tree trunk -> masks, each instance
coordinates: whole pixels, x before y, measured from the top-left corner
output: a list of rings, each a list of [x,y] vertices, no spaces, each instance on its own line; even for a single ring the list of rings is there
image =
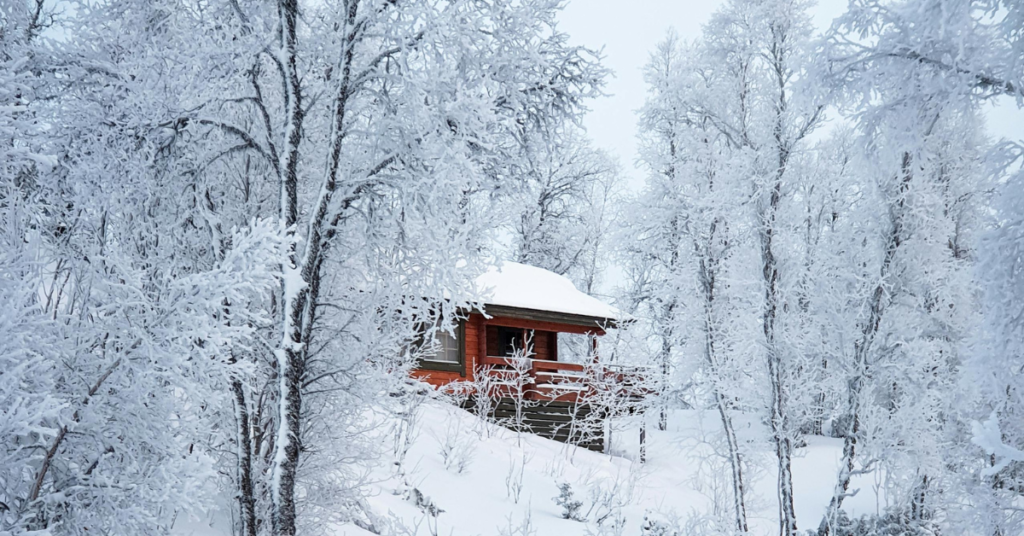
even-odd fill
[[[775,104],[775,120],[773,135],[776,145],[775,166],[768,205],[762,214],[763,218],[760,236],[761,243],[762,273],[765,285],[765,306],[763,314],[763,321],[771,395],[770,423],[778,461],[778,490],[781,536],[794,536],[798,531],[795,517],[791,465],[792,448],[786,403],[785,364],[776,342],[776,324],[779,306],[779,271],[774,249],[775,225],[782,192],[782,186],[793,144],[801,138],[802,133],[791,139],[785,128],[786,115],[788,107],[787,86],[791,73],[787,61],[788,43],[788,26],[774,20],[770,25],[772,37],[769,53],[778,91]]]
[[[894,206],[890,208],[891,227],[881,268],[879,283],[873,291],[869,311],[869,317],[861,329],[862,335],[855,347],[854,362],[854,375],[848,382],[848,402],[850,414],[850,424],[844,439],[843,459],[833,496],[818,529],[818,536],[829,536],[849,487],[852,478],[856,455],[857,437],[860,428],[861,394],[864,382],[867,377],[869,364],[868,357],[881,323],[881,318],[886,306],[886,287],[889,283],[893,262],[897,252],[904,239],[903,235],[902,214],[905,198],[911,178],[911,156],[906,152],[902,158],[899,197]]]
[[[780,518],[780,534],[784,536],[793,536],[797,534],[797,530],[794,502],[791,464],[792,452],[792,441],[788,434],[788,418],[785,407],[785,395],[784,374],[781,359],[772,341],[769,345],[768,365],[771,388],[770,424],[778,462],[778,491]]]
[[[824,428],[824,417],[828,412],[826,406],[827,394],[824,389],[820,389],[817,395],[815,395],[815,404],[813,421],[812,426],[812,434],[822,436],[826,435]],[[822,378],[827,377],[828,373],[828,359],[823,357],[821,361]]]
[[[794,536],[797,532],[791,468],[792,446],[786,409],[786,392],[784,363],[776,343],[776,323],[778,312],[778,269],[773,247],[775,216],[781,195],[781,177],[784,167],[780,167],[772,189],[761,233],[762,268],[765,285],[765,307],[763,315],[763,328],[767,352],[767,361],[771,391],[770,424],[778,462],[778,490],[780,521],[780,535],[785,536]],[[780,166],[784,166],[786,161],[785,157],[780,154]]]
[[[734,426],[726,406],[726,402],[720,392],[716,388],[715,393],[716,402],[725,433],[729,450],[728,454],[732,476],[733,490],[733,498],[737,530],[743,533],[748,532],[748,526],[745,499],[745,488],[742,465],[743,463]]]
[[[279,8],[286,115],[285,140],[286,146],[282,154],[280,185],[280,216],[287,230],[288,252],[282,263],[283,280],[282,289],[282,346],[276,351],[278,371],[278,413],[272,474],[272,527],[275,535],[294,536],[296,532],[295,487],[301,440],[301,391],[304,372],[304,350],[302,344],[302,303],[306,285],[297,269],[296,240],[296,226],[298,215],[298,162],[303,120],[301,97],[301,84],[297,71],[297,40],[298,0],[279,0]]]
[[[735,519],[737,530],[743,533],[748,532],[748,526],[745,499],[745,488],[743,472],[743,462],[734,425],[728,410],[727,402],[716,385],[714,393],[717,408],[720,416],[727,441],[729,462],[731,470]],[[716,360],[713,355],[714,350],[711,341],[709,341],[707,351],[709,363],[714,364]]]
[[[661,365],[662,380],[667,386],[669,379],[670,369],[671,343],[666,335],[662,338]],[[658,425],[658,429],[662,431],[667,430],[667,409],[668,401],[663,396],[660,402]]]
[[[240,512],[245,536],[256,536],[256,511],[255,498],[252,477],[252,465],[253,461],[250,423],[250,419],[243,385],[239,379],[232,379],[232,387],[236,408],[238,461],[239,499]]]
[[[727,442],[729,463],[731,471],[735,520],[737,530],[742,533],[748,532],[748,526],[745,499],[745,487],[743,473],[743,462],[733,422],[729,413],[728,403],[717,383],[721,370],[716,351],[717,331],[714,316],[714,308],[716,297],[716,283],[718,271],[718,259],[714,254],[712,248],[715,242],[718,223],[717,219],[711,223],[708,241],[703,247],[704,254],[700,261],[698,274],[703,292],[705,348],[705,358],[711,375],[715,380],[712,385],[713,392]],[[698,253],[703,246],[697,245]]]
[[[301,257],[297,252],[298,184],[297,169],[304,113],[301,103],[301,83],[297,70],[297,36],[298,0],[279,0],[286,100],[286,149],[282,154],[280,215],[288,230],[288,253],[283,264],[282,307],[283,315],[282,344],[278,351],[279,399],[278,432],[275,442],[272,479],[273,525],[275,536],[294,536],[296,532],[295,487],[301,444],[302,392],[308,346],[312,339],[321,280],[321,272],[325,251],[343,212],[337,212],[332,219],[329,210],[337,184],[348,99],[351,95],[351,72],[356,42],[361,36],[356,21],[359,2],[349,2],[346,17],[345,43],[337,94],[333,96],[332,124],[328,146],[328,160],[318,197],[311,211],[307,228],[306,247]],[[386,167],[392,160],[386,159],[367,175],[372,176]],[[341,204],[344,210],[353,199],[344,199]],[[361,190],[357,188],[353,196],[357,196]]]
[[[857,442],[857,435],[859,431],[859,409],[855,409],[851,415],[850,426],[845,435],[843,453],[843,463],[840,468],[839,477],[831,499],[824,516],[818,527],[818,536],[829,536],[835,523],[844,498],[847,494],[853,473]],[[860,387],[851,386],[849,392],[850,400],[859,399]],[[850,381],[860,384],[861,378],[855,378]]]
[[[296,532],[295,487],[300,448],[302,359],[301,351],[292,348],[278,350],[279,358],[279,386],[280,396],[278,434],[275,443],[274,469],[272,475],[273,502],[274,508],[272,519],[275,534],[282,536],[294,536]]]

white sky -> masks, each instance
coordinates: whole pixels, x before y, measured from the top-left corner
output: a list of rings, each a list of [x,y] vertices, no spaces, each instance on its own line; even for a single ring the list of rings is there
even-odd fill
[[[609,95],[592,102],[584,124],[596,145],[619,158],[624,173],[629,176],[631,186],[642,185],[643,178],[634,165],[636,157],[636,111],[644,103],[645,89],[641,71],[657,43],[664,38],[669,28],[674,28],[683,40],[698,39],[702,26],[723,0],[569,0],[560,17],[560,28],[570,35],[572,43],[603,50],[605,66],[614,72],[605,89]],[[1024,113],[1011,102],[993,109],[987,114],[990,132],[996,137],[1024,138]],[[813,10],[814,21],[820,30],[827,29],[833,19],[841,14],[846,6],[846,0],[821,0]]]

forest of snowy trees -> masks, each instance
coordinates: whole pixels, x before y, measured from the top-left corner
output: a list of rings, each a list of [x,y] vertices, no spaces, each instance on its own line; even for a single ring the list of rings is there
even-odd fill
[[[322,534],[331,523],[350,523],[377,534],[402,534],[365,501],[366,464],[381,460],[382,446],[368,433],[427,389],[409,378],[423,324],[449,330],[471,300],[471,281],[497,258],[537,266],[570,278],[582,292],[602,295],[630,314],[600,358],[656,370],[648,426],[664,429],[670,410],[704,409],[720,423],[719,469],[729,491],[715,534],[751,534],[751,479],[764,472],[774,483],[779,535],[1024,535],[1024,140],[989,137],[984,110],[1024,108],[1024,4],[1016,0],[854,0],[826,32],[816,31],[804,0],[725,0],[693,43],[669,33],[642,68],[648,99],[638,113],[639,161],[622,163],[590,141],[581,121],[611,74],[597,51],[580,46],[557,26],[560,0],[0,0],[0,535],[165,534],[183,512],[200,512],[228,496],[239,536]],[[817,475],[834,489],[822,518],[796,518],[792,459],[810,435],[839,438],[843,450],[835,473]],[[854,476],[876,474],[889,502],[881,514],[856,519],[844,510]],[[737,422],[764,422],[764,446],[745,439]],[[636,165],[645,185],[631,188],[622,168]]]

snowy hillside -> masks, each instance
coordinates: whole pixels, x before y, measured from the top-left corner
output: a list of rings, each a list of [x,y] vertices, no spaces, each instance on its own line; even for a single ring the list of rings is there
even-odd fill
[[[436,534],[466,535],[515,534],[528,518],[538,535],[639,534],[645,517],[684,524],[715,511],[728,512],[725,493],[729,475],[722,459],[713,455],[718,422],[714,414],[680,410],[671,415],[667,432],[648,426],[647,463],[639,464],[637,422],[613,433],[613,455],[599,454],[527,434],[518,439],[513,432],[492,425],[490,438],[479,438],[483,428],[478,418],[457,408],[429,402],[422,409],[418,433],[406,459],[407,481],[444,512],[437,516]],[[831,496],[831,477],[836,472],[843,442],[828,438],[813,438],[798,453],[794,464],[798,519],[817,525]],[[377,486],[370,503],[381,513],[391,512],[412,527],[421,525],[417,534],[431,534],[426,513],[403,497],[400,479],[391,479]],[[761,473],[755,482],[752,531],[766,535],[777,529],[776,503],[772,494],[775,474]],[[554,503],[561,483],[569,483],[585,522],[562,519],[563,508]],[[846,505],[855,514],[875,512],[875,495],[870,478],[854,484],[864,489]],[[746,440],[760,446],[761,466],[771,467],[771,448],[761,428],[748,422]],[[461,474],[452,462],[446,470],[443,449],[455,443],[455,457],[466,456],[467,462]],[[522,488],[516,501],[514,486],[521,481]],[[339,534],[360,534],[344,527]]]
[[[637,423],[619,423],[613,438],[613,456],[572,447],[529,434],[518,435],[496,425],[482,423],[475,415],[433,400],[420,406],[410,447],[404,459],[405,477],[396,475],[392,460],[382,459],[373,472],[378,482],[368,487],[368,502],[381,522],[405,527],[410,535],[533,535],[581,536],[593,534],[640,535],[645,518],[680,527],[728,522],[727,488],[729,475],[723,459],[712,454],[718,435],[715,414],[681,410],[671,414],[667,432],[648,426],[647,463],[639,464]],[[818,524],[832,491],[830,487],[843,448],[840,440],[816,437],[798,451],[794,464],[797,515],[807,529]],[[770,535],[777,527],[776,502],[772,494],[775,475],[764,471],[755,475],[751,532]],[[845,503],[848,511],[857,515],[876,512],[874,480],[867,476],[853,485],[863,489]],[[761,426],[744,422],[747,443],[762,457],[751,465],[772,467],[770,445]],[[230,534],[221,511],[213,528],[203,523],[184,523],[175,533],[209,536]],[[563,519],[563,508],[555,503],[560,484],[568,482],[579,507],[580,521]],[[338,536],[363,536],[371,533],[350,524],[333,529]],[[430,513],[431,505],[439,510],[435,518]],[[535,533],[522,531],[527,522]]]

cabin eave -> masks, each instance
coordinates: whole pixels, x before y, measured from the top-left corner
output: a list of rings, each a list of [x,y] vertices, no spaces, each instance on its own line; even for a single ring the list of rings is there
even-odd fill
[[[608,329],[617,327],[618,323],[616,319],[575,314],[544,310],[523,308],[492,304],[484,304],[483,311],[476,310],[472,312],[484,315],[489,319],[503,317],[566,325],[596,328],[602,332]]]

